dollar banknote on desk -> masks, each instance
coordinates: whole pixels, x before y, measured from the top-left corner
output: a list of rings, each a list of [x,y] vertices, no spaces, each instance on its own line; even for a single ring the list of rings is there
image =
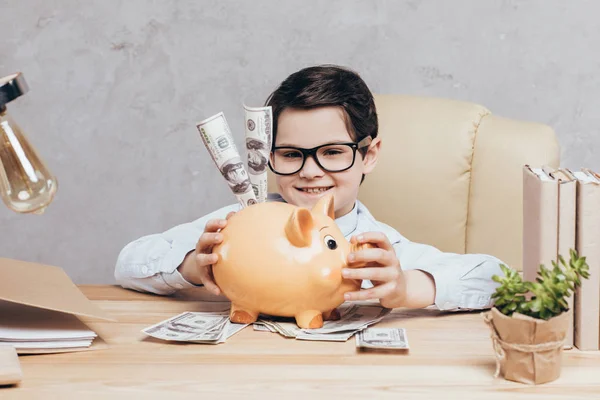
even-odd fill
[[[405,328],[369,328],[359,332],[356,336],[356,347],[362,349],[398,350],[408,350],[409,346]]]
[[[276,332],[285,337],[301,340],[326,341],[346,341],[358,332],[372,325],[381,321],[391,310],[377,305],[369,304],[345,304],[338,308],[340,315],[340,319],[336,321],[325,321],[322,328],[314,329],[300,329],[292,319],[288,319],[269,317],[264,317],[255,322],[255,330],[268,330],[272,332]],[[257,328],[261,326],[265,328]]]
[[[336,321],[325,321],[323,327],[318,329],[302,329],[297,326],[293,318],[284,318],[263,316],[253,324],[254,330],[277,333],[287,338],[312,341],[346,341],[357,333],[382,320],[392,310],[371,304],[345,304],[338,308],[340,315],[340,319]],[[208,312],[185,312],[142,330],[145,334],[158,339],[172,341],[212,344],[224,343],[230,337],[245,328],[249,324],[234,324],[229,321],[229,310]]]
[[[142,332],[154,338],[171,341],[178,341],[198,343],[213,344],[223,343],[229,338],[245,328],[249,324],[239,324],[231,323],[229,319],[229,311],[221,312],[185,312],[174,317],[144,329]]]

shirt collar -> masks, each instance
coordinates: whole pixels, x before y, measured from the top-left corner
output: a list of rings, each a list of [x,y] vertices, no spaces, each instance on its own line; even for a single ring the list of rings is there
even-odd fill
[[[344,236],[347,237],[355,231],[357,227],[358,223],[358,211],[359,205],[357,200],[354,205],[353,209],[348,213],[336,219],[335,221]]]

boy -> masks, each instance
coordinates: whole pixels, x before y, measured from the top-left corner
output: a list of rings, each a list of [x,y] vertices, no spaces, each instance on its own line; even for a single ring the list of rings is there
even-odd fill
[[[270,196],[268,201],[283,201],[310,209],[319,198],[329,193],[334,196],[336,222],[345,236],[353,242],[370,242],[377,247],[351,253],[348,257],[348,267],[343,270],[344,277],[364,280],[360,291],[345,293],[345,300],[379,299],[382,306],[390,308],[401,307],[418,308],[435,305],[442,310],[479,309],[492,307],[491,296],[497,286],[490,277],[501,272],[499,259],[486,255],[444,253],[431,246],[410,242],[394,229],[375,220],[363,204],[356,199],[361,181],[375,168],[381,144],[378,134],[378,122],[373,96],[365,83],[356,73],[341,67],[326,65],[306,68],[291,75],[272,93],[266,103],[273,108],[273,144],[269,165],[275,174],[279,195]],[[170,294],[179,289],[202,285],[215,294],[221,293],[213,278],[211,264],[216,262],[217,256],[211,253],[213,246],[222,240],[219,230],[226,226],[228,216],[240,208],[238,204],[225,207],[195,221],[177,226],[163,233],[145,236],[125,246],[118,258],[114,277],[123,287],[160,294]],[[366,267],[356,268],[357,263],[363,265],[366,260]]]

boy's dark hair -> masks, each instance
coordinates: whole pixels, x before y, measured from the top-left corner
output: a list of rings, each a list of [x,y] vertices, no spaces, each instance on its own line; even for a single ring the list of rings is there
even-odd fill
[[[370,135],[374,140],[378,135],[378,120],[373,96],[366,84],[357,73],[346,68],[334,65],[321,65],[306,68],[294,73],[284,80],[266,101],[266,105],[272,107],[273,117],[273,132],[272,145],[275,146],[279,116],[286,108],[309,109],[328,106],[340,106],[344,111],[347,129],[353,139],[357,142]],[[368,148],[362,148],[360,152],[364,155]]]

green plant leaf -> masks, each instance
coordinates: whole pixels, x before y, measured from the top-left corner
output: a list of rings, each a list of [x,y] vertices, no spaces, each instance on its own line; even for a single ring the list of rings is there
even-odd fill
[[[568,310],[568,304],[567,300],[581,284],[581,279],[589,279],[589,267],[584,256],[579,256],[575,249],[569,249],[570,260],[567,262],[562,255],[558,255],[558,262],[552,261],[552,268],[548,268],[542,264],[539,268],[537,276],[534,281],[523,281],[518,273],[504,264],[499,264],[504,276],[493,275],[492,280],[499,284],[492,296],[496,308],[504,314],[509,316],[516,312],[536,318],[549,319]]]

